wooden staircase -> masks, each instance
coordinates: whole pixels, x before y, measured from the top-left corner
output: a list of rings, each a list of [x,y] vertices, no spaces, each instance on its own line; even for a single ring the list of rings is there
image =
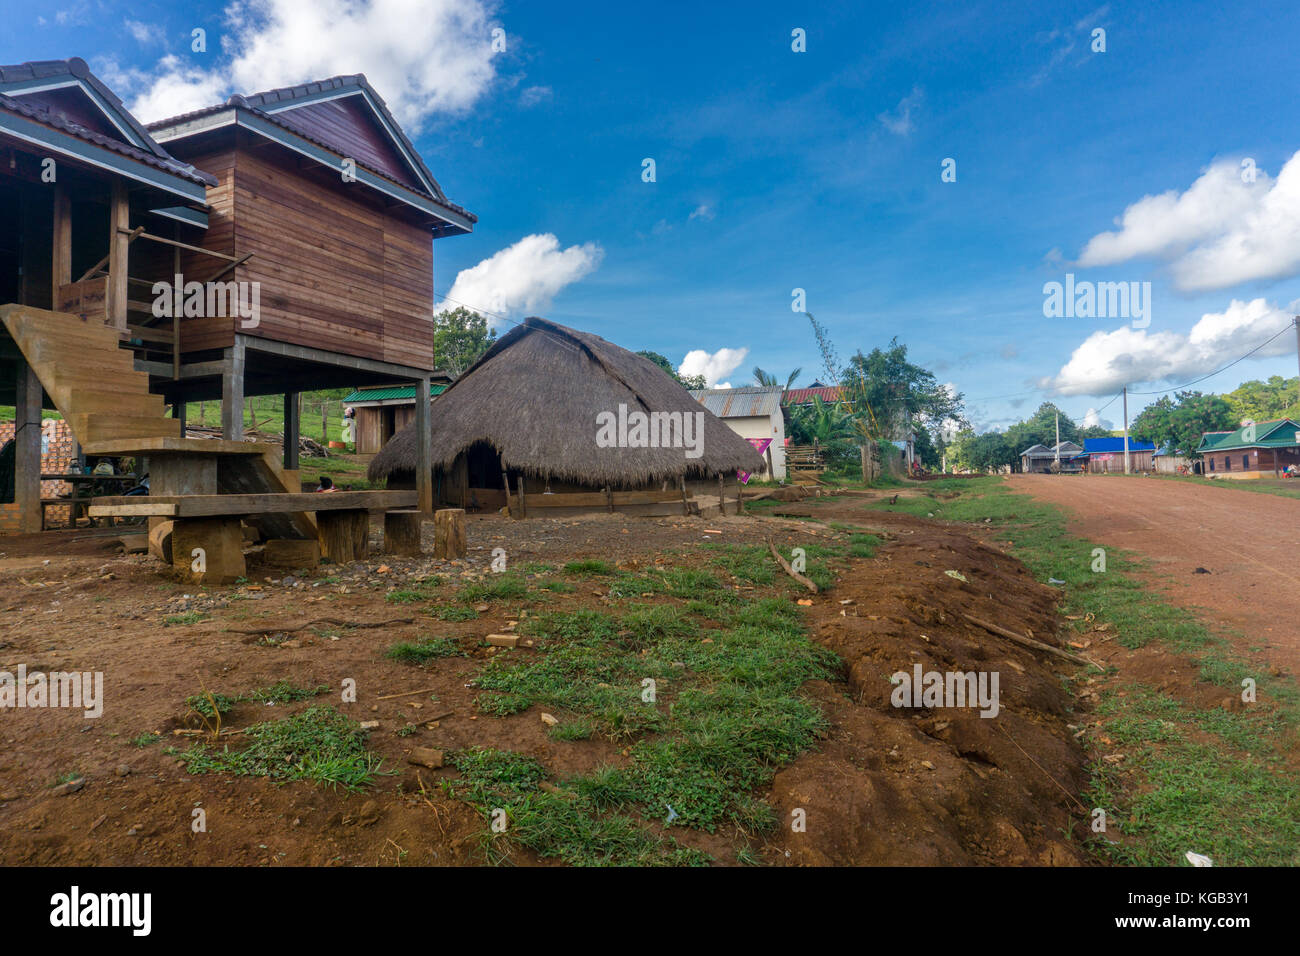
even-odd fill
[[[119,347],[119,332],[93,319],[19,305],[0,306],[0,320],[38,377],[47,394],[83,446],[109,440],[180,436],[180,422],[165,417],[164,398],[150,392],[148,374],[135,371],[132,353]]]

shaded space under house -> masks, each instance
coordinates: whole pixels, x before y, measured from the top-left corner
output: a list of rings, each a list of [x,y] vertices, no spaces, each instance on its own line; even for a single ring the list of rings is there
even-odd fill
[[[600,337],[538,318],[530,318],[503,336],[432,404],[433,489],[438,504],[484,511],[508,506],[512,516],[556,515],[603,510],[650,514],[678,514],[717,504],[720,494],[726,495],[726,510],[734,512],[738,492],[737,469],[757,473],[764,463],[751,445],[693,399],[688,391],[653,363]],[[678,417],[669,428],[682,428],[683,416],[700,415],[699,457],[689,457],[687,447],[601,446],[598,415],[620,416],[620,405],[629,418],[636,412]],[[394,488],[412,488],[417,477],[419,432],[414,423],[399,432],[370,463],[369,478]],[[694,433],[673,432],[684,446]]]
[[[17,407],[13,498],[1,517],[11,530],[40,530],[40,410],[57,408],[88,455],[133,457],[152,474],[152,494],[297,493],[298,393],[307,390],[400,383],[414,387],[414,415],[427,421],[430,381],[439,378],[433,353],[432,239],[471,232],[476,217],[450,201],[364,76],[346,76],[252,95],[144,127],[79,58],[0,66],[0,216],[11,226],[0,235],[0,402]],[[244,398],[284,395],[284,452],[243,442]],[[221,401],[223,440],[185,438],[184,403],[207,399]],[[206,287],[195,313],[159,316],[155,284]],[[309,537],[312,523],[303,515],[267,519],[285,536]],[[419,504],[431,508],[431,486],[424,480]],[[234,306],[253,304],[259,306],[251,317]]]

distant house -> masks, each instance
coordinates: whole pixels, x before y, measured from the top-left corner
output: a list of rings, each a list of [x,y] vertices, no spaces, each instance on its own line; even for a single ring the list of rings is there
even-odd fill
[[[784,395],[783,404],[790,406],[812,405],[815,397],[828,404],[837,404],[843,400],[841,387],[835,386],[827,386],[815,381],[811,386],[804,388],[795,388],[787,389]]]
[[[1200,462],[1193,463],[1172,446],[1172,443],[1167,442],[1153,453],[1152,462],[1154,470],[1160,474],[1177,474],[1185,470],[1189,472],[1195,469],[1199,474]]]
[[[1279,476],[1289,466],[1300,467],[1300,423],[1290,418],[1271,421],[1252,423],[1230,432],[1208,432],[1203,435],[1197,451],[1203,458],[1203,474],[1209,477],[1248,479]]]
[[[1125,439],[1121,436],[1117,437],[1084,438],[1083,454],[1080,460],[1083,470],[1096,474],[1115,473],[1124,473],[1124,453]],[[1156,451],[1155,444],[1148,442],[1141,442],[1128,438],[1129,466],[1131,472],[1148,472],[1154,470],[1153,457]]]
[[[357,455],[375,454],[401,429],[415,419],[415,386],[401,384],[357,389],[343,399],[344,408],[354,412],[354,438]],[[448,382],[430,383],[431,396],[435,398],[448,387]]]
[[[764,469],[758,476],[767,479],[785,480],[786,475],[784,418],[781,407],[783,391],[781,387],[761,387],[691,390],[690,394],[711,413],[719,418],[737,435],[750,440],[752,444],[763,439],[772,440],[763,453]]]
[[[1055,466],[1059,459],[1059,472],[1064,473],[1078,473],[1082,471],[1082,463],[1076,459],[1082,454],[1083,448],[1072,442],[1066,441],[1050,447],[1038,443],[1022,451],[1021,456],[1022,470],[1027,473],[1052,473],[1058,470]]]

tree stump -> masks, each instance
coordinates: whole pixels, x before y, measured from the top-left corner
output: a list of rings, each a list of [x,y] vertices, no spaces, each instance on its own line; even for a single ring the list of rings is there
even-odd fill
[[[318,538],[322,555],[337,564],[348,563],[365,557],[368,551],[369,513],[364,510],[348,510],[326,511],[317,511]]]
[[[243,539],[239,517],[181,518],[175,520],[171,540],[174,567],[187,580],[200,584],[230,585],[246,574],[246,566],[242,549]]]
[[[465,526],[465,509],[442,509],[435,512],[434,519],[435,543],[435,557],[441,559],[452,559],[464,557],[467,552],[467,542]]]
[[[387,553],[406,556],[417,556],[422,554],[421,541],[421,532],[423,513],[418,510],[397,510],[384,513],[384,548]]]
[[[168,565],[173,564],[172,545],[172,536],[174,523],[171,519],[151,519],[148,535],[149,554]]]

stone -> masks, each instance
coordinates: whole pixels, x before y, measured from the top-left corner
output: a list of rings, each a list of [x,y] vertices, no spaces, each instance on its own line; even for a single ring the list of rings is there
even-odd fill
[[[408,763],[433,769],[441,769],[444,764],[444,752],[438,749],[417,747],[412,750],[408,758]]]

